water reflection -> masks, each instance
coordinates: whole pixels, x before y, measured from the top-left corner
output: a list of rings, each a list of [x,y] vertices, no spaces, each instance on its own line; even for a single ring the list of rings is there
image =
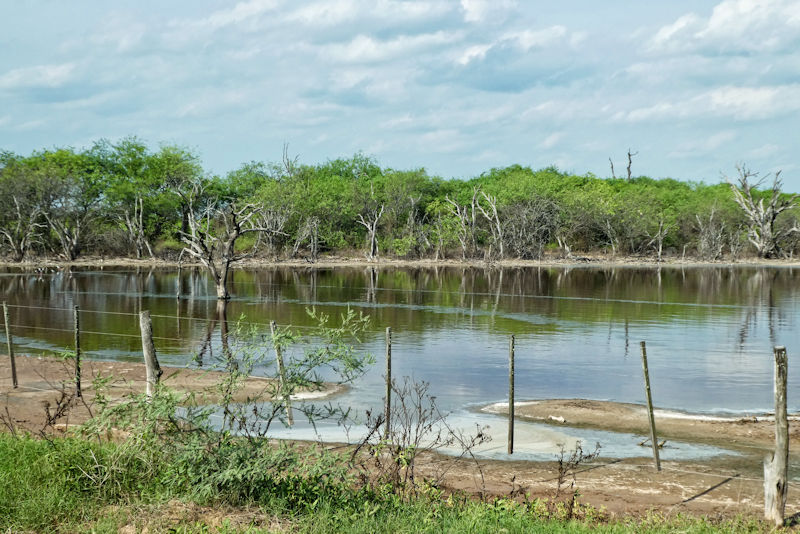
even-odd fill
[[[267,333],[269,322],[309,327],[308,307],[336,316],[349,306],[359,308],[373,317],[372,333],[364,341],[364,348],[381,355],[383,328],[393,327],[397,372],[430,381],[434,391],[447,408],[504,398],[507,335],[518,336],[518,387],[520,398],[575,397],[641,402],[643,395],[636,344],[644,338],[652,349],[651,368],[656,404],[668,408],[716,411],[769,409],[772,402],[772,345],[787,345],[790,356],[797,350],[798,276],[795,269],[754,267],[653,268],[526,268],[420,267],[403,269],[359,266],[351,268],[271,268],[235,271],[230,289],[234,297],[225,307],[219,307],[210,280],[196,268],[70,269],[0,270],[0,290],[10,306],[19,351],[37,352],[36,347],[70,347],[72,338],[71,307],[81,307],[84,350],[92,357],[137,361],[141,357],[136,313],[146,308],[152,312],[158,352],[165,365],[208,364],[235,349],[235,323],[242,317]],[[380,369],[373,370],[355,389],[365,398],[380,399]],[[790,388],[799,384],[790,365]]]

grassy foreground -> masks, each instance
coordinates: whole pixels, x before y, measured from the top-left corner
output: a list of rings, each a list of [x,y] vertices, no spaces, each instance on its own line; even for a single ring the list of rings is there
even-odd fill
[[[741,520],[714,521],[687,517],[665,519],[659,516],[610,522],[601,513],[588,507],[581,510],[579,519],[565,520],[561,511],[540,501],[520,502],[504,499],[483,502],[464,497],[446,496],[433,488],[410,497],[387,487],[361,488],[337,468],[337,458],[333,454],[298,449],[290,445],[272,445],[258,449],[254,459],[252,445],[247,444],[252,471],[237,462],[238,447],[231,441],[224,458],[211,458],[197,450],[193,455],[165,454],[163,462],[156,459],[142,442],[111,443],[76,437],[41,439],[20,435],[0,434],[0,530],[7,532],[141,532],[145,527],[151,532],[267,532],[282,531],[315,533],[332,532],[554,532],[759,532],[772,530],[764,523]],[[180,514],[188,506],[194,513]]]

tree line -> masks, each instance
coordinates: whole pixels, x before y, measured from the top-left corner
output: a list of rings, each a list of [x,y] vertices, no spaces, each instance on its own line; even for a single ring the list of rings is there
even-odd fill
[[[216,277],[225,278],[231,262],[254,255],[271,259],[302,258],[314,263],[322,253],[362,254],[371,261],[381,256],[415,259],[538,259],[547,254],[570,258],[583,253],[605,252],[613,255],[686,256],[707,260],[734,259],[746,254],[769,258],[792,256],[799,247],[796,196],[781,192],[780,173],[762,177],[741,165],[733,178],[714,184],[643,177],[611,178],[565,173],[552,166],[537,170],[517,165],[493,169],[467,181],[430,176],[424,169],[399,170],[382,167],[373,158],[360,154],[312,165],[301,163],[285,149],[281,162],[249,162],[221,177],[205,172],[195,152],[172,144],[153,149],[136,137],[113,142],[101,140],[84,150],[60,148],[35,151],[27,156],[0,151],[0,235],[3,253],[13,261],[56,255],[69,262],[87,254],[176,259],[182,254],[204,263]]]

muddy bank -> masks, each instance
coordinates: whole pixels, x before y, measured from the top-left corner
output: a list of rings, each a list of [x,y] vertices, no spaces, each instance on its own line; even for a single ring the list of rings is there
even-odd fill
[[[766,414],[738,417],[722,417],[699,415],[656,409],[655,415],[658,439],[670,439],[700,443],[741,450],[767,450],[774,445],[774,421]],[[649,437],[648,417],[645,406],[625,403],[579,399],[549,399],[515,403],[515,416],[521,419],[559,426],[565,426],[631,433]],[[790,448],[796,451],[800,441],[800,415],[790,415]],[[497,403],[481,409],[487,413],[507,414],[507,403]]]
[[[22,428],[36,433],[46,424],[48,411],[52,414],[67,403],[68,407],[59,423],[78,424],[84,422],[93,415],[96,395],[93,383],[96,378],[110,378],[104,386],[103,395],[112,402],[132,394],[143,393],[145,389],[145,366],[139,363],[111,362],[83,360],[81,367],[82,399],[75,398],[74,362],[48,357],[16,356],[16,364],[19,388],[12,389],[10,359],[4,354],[0,359],[0,415]],[[180,368],[163,367],[162,383],[177,392],[193,393],[196,404],[207,404],[217,402],[220,396],[217,386],[225,376],[223,372]],[[243,402],[249,399],[260,398],[267,400],[276,385],[273,380],[259,377],[247,377],[234,396],[234,401]],[[320,391],[300,391],[293,399],[328,398],[343,393],[347,386],[326,383]]]

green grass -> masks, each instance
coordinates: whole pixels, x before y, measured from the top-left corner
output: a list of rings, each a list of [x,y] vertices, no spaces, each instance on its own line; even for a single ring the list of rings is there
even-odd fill
[[[541,503],[523,504],[503,499],[488,503],[467,499],[446,499],[436,493],[414,498],[360,491],[348,485],[295,495],[296,485],[270,484],[268,492],[250,496],[246,503],[238,495],[234,505],[229,498],[230,488],[202,499],[204,511],[220,507],[234,519],[209,524],[206,520],[166,513],[178,502],[189,502],[197,497],[184,483],[170,487],[164,474],[170,472],[173,477],[176,466],[166,459],[160,471],[147,470],[124,445],[102,444],[79,438],[54,438],[50,441],[0,433],[0,531],[67,532],[117,532],[120,527],[131,524],[138,530],[148,525],[151,532],[269,532],[268,527],[241,520],[253,508],[282,530],[303,533],[401,533],[433,532],[472,533],[521,532],[563,533],[598,532],[602,533],[635,532],[650,533],[765,532],[770,530],[765,523],[737,520],[718,523],[701,518],[683,517],[665,519],[656,515],[640,520],[607,523],[590,507],[585,512],[585,518],[579,521],[560,520]],[[247,477],[243,477],[240,484],[248,486]],[[298,478],[303,472],[296,466]]]

